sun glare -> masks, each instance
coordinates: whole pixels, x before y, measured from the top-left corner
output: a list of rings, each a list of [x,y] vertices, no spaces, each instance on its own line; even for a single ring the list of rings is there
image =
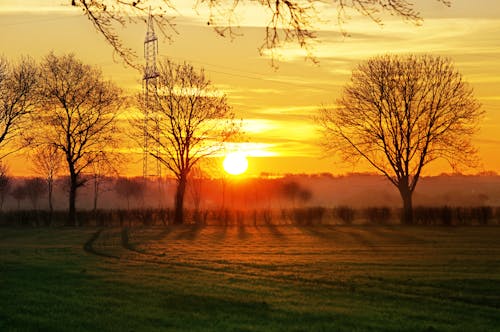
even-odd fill
[[[237,153],[230,153],[226,155],[224,160],[223,163],[224,170],[228,173],[232,175],[239,175],[243,173],[247,170],[248,166],[248,161],[245,155],[241,153],[235,152]]]

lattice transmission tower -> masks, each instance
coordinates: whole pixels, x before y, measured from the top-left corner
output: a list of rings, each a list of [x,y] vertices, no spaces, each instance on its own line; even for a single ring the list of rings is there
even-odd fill
[[[154,115],[151,110],[157,88],[158,79],[159,75],[156,64],[156,61],[158,53],[158,39],[155,33],[153,17],[150,9],[147,24],[147,30],[144,42],[144,53],[145,63],[143,79],[144,112],[143,135],[143,176],[145,179],[149,176],[148,163],[149,154],[152,147],[150,146],[148,137],[150,133],[149,130],[157,130],[157,128],[149,128],[149,121]],[[161,170],[158,160],[157,163],[157,175],[161,177]],[[158,149],[156,152],[159,153]]]

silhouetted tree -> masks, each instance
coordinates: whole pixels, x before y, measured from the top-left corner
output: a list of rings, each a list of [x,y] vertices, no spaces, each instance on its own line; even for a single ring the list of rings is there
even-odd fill
[[[0,210],[2,210],[5,199],[10,190],[11,184],[11,180],[7,173],[8,170],[6,165],[0,161]]]
[[[58,148],[52,145],[42,146],[37,147],[32,153],[31,156],[35,171],[44,178],[47,188],[47,195],[49,211],[49,224],[51,223],[53,212],[53,203],[54,181],[59,174],[63,165],[62,153]]]
[[[299,193],[298,197],[300,201],[304,204],[308,203],[313,197],[313,195],[312,191],[306,188],[302,188],[302,189]]]
[[[295,181],[290,181],[285,183],[284,183],[281,189],[282,189],[282,195],[291,202],[293,206],[295,206],[295,202],[298,196],[301,189],[301,186]]]
[[[130,199],[133,198],[139,199],[142,196],[145,189],[144,182],[138,179],[118,178],[115,183],[114,188],[115,192],[120,196],[126,199],[127,203],[127,209],[130,209]]]
[[[281,194],[292,203],[295,208],[296,201],[299,200],[303,203],[307,203],[312,197],[312,193],[309,189],[305,188],[296,181],[288,181],[283,184],[281,190]]]
[[[380,172],[399,190],[403,203],[402,222],[413,223],[412,196],[424,167],[438,158],[444,158],[454,167],[461,164],[474,165],[475,150],[472,145],[470,139],[477,129],[478,122],[483,114],[470,86],[464,81],[449,59],[437,56],[423,55],[386,55],[373,58],[360,64],[353,72],[350,83],[345,87],[335,108],[323,108],[320,112],[319,120],[324,134],[324,146],[329,151],[341,153],[346,160],[355,162],[362,158]]]
[[[22,135],[26,134],[27,115],[34,110],[37,101],[36,94],[38,71],[37,66],[31,58],[24,57],[18,63],[9,63],[5,58],[0,58],[0,159],[20,148],[11,146],[11,151],[4,151],[7,145]],[[22,143],[21,147],[30,141],[26,136],[26,140]]]
[[[234,29],[237,24],[237,10],[246,4],[256,4],[264,9],[268,24],[265,28],[265,37],[259,51],[267,50],[273,52],[286,42],[294,42],[311,53],[310,49],[311,41],[316,38],[315,30],[317,22],[325,22],[328,18],[325,13],[331,13],[330,8],[337,11],[337,21],[340,25],[340,31],[345,34],[342,24],[350,18],[349,11],[355,11],[368,17],[378,24],[382,24],[381,14],[387,13],[417,24],[421,24],[422,18],[411,2],[404,0],[344,0],[327,2],[319,0],[259,0],[255,1],[245,0],[198,0],[192,2],[195,8],[206,6],[208,10],[207,25],[211,27],[221,36],[236,36]],[[177,32],[173,23],[173,16],[177,16],[175,0],[71,0],[72,5],[81,8],[96,29],[114,49],[117,54],[129,64],[135,66],[136,55],[131,48],[125,46],[116,30],[116,26],[123,26],[143,20],[149,10],[154,16],[154,21],[164,36],[170,39],[171,32]],[[435,0],[450,7],[452,0]]]
[[[19,184],[15,187],[14,187],[10,194],[17,202],[17,207],[19,211],[21,207],[21,202],[27,198],[28,196],[27,187],[23,184]]]
[[[206,180],[206,175],[200,167],[194,167],[191,171],[191,178],[188,185],[189,191],[194,207],[194,218],[196,222],[200,222],[200,206],[202,199],[202,192],[203,182],[205,178]]]
[[[98,202],[100,195],[103,191],[108,191],[113,188],[109,185],[112,182],[110,176],[118,174],[116,167],[122,158],[118,158],[118,154],[105,153],[103,152],[98,156],[92,164],[90,170],[91,174],[88,174],[92,180],[93,202],[93,212],[96,212],[98,207]]]
[[[45,194],[46,190],[47,190],[43,179],[39,178],[30,178],[25,180],[25,182],[24,186],[27,193],[27,196],[31,202],[34,209],[37,210],[38,208],[38,202],[41,197]]]
[[[238,132],[239,128],[234,121],[234,115],[227,103],[226,96],[213,88],[211,82],[206,77],[203,70],[197,72],[191,64],[176,64],[168,60],[160,64],[159,69],[158,88],[154,100],[154,116],[149,117],[150,139],[157,146],[157,152],[151,152],[152,156],[160,161],[177,178],[177,187],[175,197],[175,223],[182,223],[185,192],[189,174],[193,168],[199,161],[220,151],[227,140]]]
[[[41,104],[43,108],[38,117],[38,121],[42,124],[42,131],[38,136],[44,145],[50,145],[61,151],[66,161],[69,178],[69,207],[68,224],[76,226],[76,207],[77,189],[85,184],[85,180],[82,175],[100,156],[114,146],[117,141],[116,117],[121,104],[121,92],[112,82],[104,80],[100,71],[96,68],[83,63],[72,55],[55,56],[52,52],[43,61],[41,65],[41,79],[40,88],[43,100]]]

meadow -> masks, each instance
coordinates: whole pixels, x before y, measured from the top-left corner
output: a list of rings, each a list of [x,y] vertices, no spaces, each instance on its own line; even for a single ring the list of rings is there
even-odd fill
[[[179,226],[93,227],[0,227],[0,331],[500,331],[500,226],[480,226],[318,225],[311,226],[285,225],[217,226],[192,224]]]

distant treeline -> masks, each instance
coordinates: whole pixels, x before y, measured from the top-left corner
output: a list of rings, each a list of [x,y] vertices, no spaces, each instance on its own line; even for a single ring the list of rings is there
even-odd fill
[[[391,209],[401,207],[399,194],[384,177],[372,174],[354,173],[342,176],[334,176],[330,174],[296,175],[291,174],[279,177],[264,174],[258,178],[191,178],[188,182],[185,206],[187,210],[264,209],[275,210],[318,206],[328,208],[348,206],[358,210],[374,206],[386,206]],[[117,177],[88,177],[79,195],[77,205],[80,210],[98,210],[104,208],[110,210],[129,209],[172,208],[175,190],[175,180],[170,178],[152,179]],[[414,206],[433,207],[447,206],[454,207],[500,206],[500,176],[494,173],[484,173],[476,175],[446,174],[423,178],[414,195]],[[0,184],[0,210],[6,211],[17,210],[48,210],[48,194],[42,178],[9,178],[6,185]],[[67,210],[68,182],[66,178],[61,177],[54,182],[53,203],[54,210]]]
[[[347,206],[342,206],[331,208],[316,206],[312,207],[273,209],[238,209],[194,210],[190,209],[185,211],[187,224],[226,226],[240,226],[291,225],[311,226],[316,225],[382,225],[399,224],[401,209],[386,207],[372,207],[355,209]],[[167,226],[173,224],[174,212],[171,208],[145,208],[141,209],[82,210],[77,213],[77,225],[82,226],[112,227]],[[457,207],[444,206],[440,207],[415,207],[415,225],[459,226],[472,225],[500,225],[500,207],[483,206],[471,207]],[[56,227],[65,225],[67,216],[66,211],[55,211],[51,213],[45,210],[12,210],[0,212],[0,226]]]

